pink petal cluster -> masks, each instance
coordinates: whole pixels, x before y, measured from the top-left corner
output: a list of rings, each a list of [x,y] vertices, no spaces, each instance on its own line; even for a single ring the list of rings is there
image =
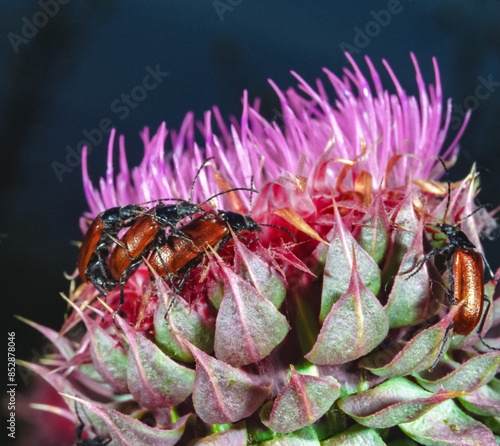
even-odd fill
[[[248,103],[248,93],[244,94],[241,121],[232,118],[229,128],[216,107],[205,113],[203,122],[195,123],[193,113],[188,113],[179,132],[169,131],[164,122],[152,138],[147,127],[141,134],[144,144],[144,157],[140,165],[130,170],[126,161],[124,137],[119,138],[119,171],[115,180],[113,164],[114,129],[111,134],[109,145],[106,177],[100,180],[98,190],[93,187],[87,171],[86,150],[83,154],[83,170],[84,188],[90,210],[86,217],[92,217],[110,207],[168,197],[188,198],[192,180],[199,166],[209,157],[213,157],[220,174],[234,187],[249,187],[252,179],[257,189],[283,175],[307,178],[313,174],[320,159],[357,160],[356,169],[371,172],[373,189],[378,189],[384,180],[389,188],[403,186],[411,178],[434,179],[443,171],[437,157],[441,152],[451,119],[451,99],[447,103],[443,126],[443,97],[437,61],[433,58],[436,85],[430,85],[428,92],[415,57],[412,53],[419,93],[418,98],[406,94],[387,62],[383,62],[393,81],[397,94],[391,94],[383,88],[380,78],[370,59],[366,56],[374,91],[350,55],[346,53],[353,70],[345,69],[342,79],[328,70],[324,70],[338,98],[333,103],[329,100],[324,83],[317,79],[316,90],[295,73],[291,73],[299,80],[299,92],[291,88],[284,92],[270,81],[281,102],[283,122],[269,122],[259,114],[259,100],[253,106]],[[193,201],[200,202],[220,191],[214,179],[202,172],[194,190]],[[457,144],[469,119],[469,112],[454,140],[441,156],[446,160],[454,158],[457,152]],[[333,185],[343,166],[342,162],[332,162],[327,165],[326,179]],[[387,179],[387,165],[394,155],[403,155]],[[196,127],[201,134],[203,145],[196,143]],[[218,131],[214,131],[212,125],[214,116]],[[250,198],[242,197],[248,207]]]

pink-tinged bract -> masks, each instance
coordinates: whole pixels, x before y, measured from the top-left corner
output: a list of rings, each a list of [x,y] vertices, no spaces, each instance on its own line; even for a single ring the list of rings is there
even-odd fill
[[[84,233],[95,216],[111,207],[143,203],[152,219],[156,203],[175,204],[169,197],[201,205],[194,215],[165,230],[139,258],[143,262],[130,277],[122,277],[124,304],[113,320],[120,298],[120,286],[108,291],[105,302],[90,282],[72,286],[68,298],[71,310],[59,334],[28,321],[55,345],[57,351],[37,364],[22,363],[24,367],[43,377],[61,396],[59,402],[35,406],[78,426],[83,420],[84,438],[99,438],[113,445],[282,444],[389,444],[407,437],[423,444],[463,444],[462,439],[492,444],[500,432],[497,378],[499,355],[480,342],[477,329],[465,338],[454,334],[453,319],[461,307],[448,299],[454,278],[444,258],[431,259],[413,276],[415,264],[433,247],[446,244],[435,223],[458,224],[481,253],[480,237],[496,229],[493,213],[476,207],[479,179],[475,165],[465,179],[451,185],[438,181],[445,171],[438,155],[450,169],[458,155],[458,142],[471,116],[468,112],[460,129],[450,137],[451,99],[444,107],[440,73],[434,59],[435,84],[426,84],[413,54],[418,96],[408,95],[386,60],[382,62],[394,84],[386,90],[373,63],[366,57],[367,70],[362,70],[348,54],[349,65],[340,76],[325,68],[326,80],[310,85],[294,72],[299,88],[283,90],[270,81],[281,103],[281,114],[269,123],[259,112],[260,100],[251,103],[244,91],[242,116],[225,121],[216,106],[198,121],[188,113],[179,131],[169,130],[164,122],[153,136],[147,127],[141,134],[145,154],[139,166],[128,168],[123,136],[110,135],[106,174],[94,187],[88,171],[87,150],[82,153],[83,181],[89,209],[79,222]],[[181,226],[210,211],[240,213],[240,220],[220,220],[213,233],[194,232],[208,241],[197,248],[196,257],[168,276],[150,267],[151,254],[165,243],[190,246]],[[484,292],[493,303],[481,334],[490,346],[499,346],[500,304],[495,280],[488,281]],[[253,188],[257,191],[240,190],[207,199],[231,188]],[[112,250],[124,233],[135,228],[125,227],[112,241]],[[103,268],[109,268],[110,257],[102,258]]]

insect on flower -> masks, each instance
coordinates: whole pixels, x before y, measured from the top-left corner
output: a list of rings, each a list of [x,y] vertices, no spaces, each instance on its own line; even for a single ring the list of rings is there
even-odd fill
[[[487,344],[481,334],[491,303],[490,299],[484,295],[484,264],[494,281],[494,275],[484,255],[476,250],[476,247],[460,229],[461,222],[481,209],[481,205],[470,214],[456,224],[451,225],[444,222],[448,213],[451,197],[451,187],[448,170],[443,160],[439,157],[446,173],[448,187],[446,208],[442,223],[434,223],[435,227],[447,237],[447,244],[434,249],[417,262],[413,268],[405,272],[409,274],[407,279],[416,274],[430,258],[442,254],[446,256],[451,270],[452,286],[450,292],[450,300],[452,305],[462,304],[454,318],[452,325],[447,328],[441,348],[442,351],[447,340],[450,329],[457,335],[468,335],[477,327],[478,337],[485,346],[493,350],[500,350]],[[485,300],[488,303],[483,315],[483,309]],[[441,351],[436,360],[436,364],[441,355]]]
[[[111,291],[119,284],[113,277],[106,263],[107,258],[119,232],[125,227],[133,225],[140,216],[138,213],[141,209],[138,205],[128,205],[124,206],[111,208],[101,213],[93,220],[86,233],[79,252],[78,265],[79,274],[84,281],[90,281],[104,297],[107,291]]]

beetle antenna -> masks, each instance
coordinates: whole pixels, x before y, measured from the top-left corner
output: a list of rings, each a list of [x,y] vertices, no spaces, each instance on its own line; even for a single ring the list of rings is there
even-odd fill
[[[191,203],[194,187],[199,176],[202,170],[211,160],[215,159],[215,157],[213,156],[209,158],[199,167],[199,168],[196,174],[192,183],[189,197],[188,202]]]
[[[231,192],[236,191],[243,190],[247,191],[254,192],[258,193],[258,191],[252,188],[240,187],[236,188],[234,188],[223,191],[216,194],[207,199],[199,205],[197,206],[201,206],[203,204],[207,203],[218,196]]]
[[[481,256],[486,267],[491,277],[495,282],[496,283],[497,281],[493,272],[491,268],[484,255],[481,252]]]
[[[191,185],[190,193],[189,197],[188,202],[191,203],[194,187],[199,176],[202,170],[209,162],[210,161],[214,159],[216,157],[210,157],[199,167]],[[136,204],[139,205],[148,204],[150,203],[168,201],[174,201],[183,202],[186,200],[179,198],[158,198],[158,199],[147,201],[140,203]]]
[[[252,208],[253,204],[252,202],[253,196],[253,192],[254,176],[252,175],[251,179],[251,183],[250,187],[252,190],[250,194],[249,212],[249,216],[251,216]]]
[[[260,226],[266,226],[275,228],[280,229],[286,232],[292,237],[295,242],[297,242],[297,241],[293,234],[287,229],[283,227],[275,225],[259,223]]]
[[[463,218],[458,222],[455,224],[457,225],[461,223],[467,219],[472,216],[480,210],[487,207],[487,205],[483,204],[481,205],[480,205],[473,211],[465,217]]]

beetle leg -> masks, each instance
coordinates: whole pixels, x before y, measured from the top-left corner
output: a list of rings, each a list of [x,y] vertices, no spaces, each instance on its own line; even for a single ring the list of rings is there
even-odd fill
[[[491,300],[486,296],[484,296],[484,300],[487,304],[485,311],[481,319],[477,329],[478,336],[481,342],[489,349],[497,351],[500,351],[500,348],[493,347],[488,344],[484,339],[481,334],[484,327],[485,322],[491,306]]]
[[[105,291],[101,286],[93,282],[92,283],[94,286],[104,298],[105,303],[106,301],[107,293]]]
[[[125,283],[121,278],[120,283],[120,299],[119,304],[112,317],[114,325],[119,331],[120,329],[117,324],[116,320],[116,316],[120,310],[121,307],[124,303],[124,287]]]
[[[191,270],[195,265],[196,263],[193,262],[187,267],[185,272],[177,288],[176,292],[177,294],[181,292],[184,284]],[[192,260],[196,260],[198,259],[194,259]],[[167,312],[168,314],[168,309]]]
[[[128,247],[125,244],[115,237],[109,234],[107,234],[109,238],[110,238],[119,246],[124,250],[126,255],[130,260],[134,260],[134,258],[129,255]]]
[[[176,291],[176,295],[177,295],[181,292],[185,282],[190,273],[190,272],[196,264],[195,262],[192,262],[186,269],[180,282],[175,291]],[[170,309],[174,301],[173,298],[167,310],[166,315],[168,315],[169,309]],[[195,260],[197,259],[192,259]]]
[[[187,241],[194,246],[197,251],[202,253],[190,237],[182,231],[176,227],[175,226],[171,226],[171,235],[182,239]]]
[[[490,266],[485,257],[481,252],[480,254],[485,265],[491,277],[495,282],[496,280],[494,274]]]
[[[177,296],[181,291],[185,281],[187,278],[191,270],[195,265],[196,264],[191,264],[186,270],[176,290],[174,287],[175,293],[170,302],[165,314],[164,318],[166,319],[171,308]]]
[[[455,248],[453,245],[447,245],[447,246],[436,248],[434,249],[417,262],[414,266],[409,269],[402,272],[401,274],[409,274],[406,280],[407,280],[413,276],[422,268],[426,261],[435,256],[441,254],[443,254]]]
[[[92,265],[88,267],[85,272],[87,278],[104,298],[105,302],[107,294],[106,290],[112,290],[116,285],[112,286],[113,284],[108,275],[107,271],[101,271],[102,266],[98,263],[92,263]],[[103,278],[105,280],[98,280]]]
[[[176,297],[181,291],[185,282],[185,281],[189,275],[191,270],[195,265],[196,267],[196,263],[191,263],[187,268],[177,288],[174,285],[172,281],[171,283],[175,293],[170,302],[165,314],[164,318],[166,319],[171,308],[172,307]]]
[[[245,236],[243,236],[236,234],[236,235],[239,239],[244,241],[248,243],[253,242],[260,240],[260,238],[249,239],[244,237]]]
[[[449,333],[451,329],[452,325],[450,323],[446,329],[443,339],[440,346],[439,352],[431,366],[427,370],[432,371],[435,367],[443,355],[444,349],[449,338]]]

